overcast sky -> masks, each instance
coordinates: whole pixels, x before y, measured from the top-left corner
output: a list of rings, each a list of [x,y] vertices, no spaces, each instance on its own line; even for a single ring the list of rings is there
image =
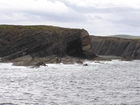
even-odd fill
[[[51,25],[64,27],[75,28],[83,28],[87,30],[91,35],[107,35],[120,34],[139,35],[140,37],[140,0],[0,0],[0,24],[5,24],[26,25]]]

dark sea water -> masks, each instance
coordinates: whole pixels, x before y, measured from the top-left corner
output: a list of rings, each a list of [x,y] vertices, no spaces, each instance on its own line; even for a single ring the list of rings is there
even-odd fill
[[[114,61],[109,61],[95,62],[85,61],[89,66],[85,66],[78,64],[71,64],[67,65],[61,64],[50,64],[46,67],[34,68],[28,67],[24,67],[12,66],[12,63],[0,63],[0,105],[140,105],[140,61],[126,61],[112,60]]]

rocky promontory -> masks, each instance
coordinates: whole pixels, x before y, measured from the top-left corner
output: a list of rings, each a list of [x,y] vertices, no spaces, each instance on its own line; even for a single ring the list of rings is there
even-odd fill
[[[2,61],[18,61],[15,59],[22,59],[19,61],[34,61],[38,58],[46,58],[46,60],[44,60],[49,62],[49,59],[54,59],[58,60],[57,58],[68,56],[83,58],[90,59],[94,59],[96,56],[93,51],[92,48],[90,39],[89,35],[87,31],[83,29],[75,29],[65,28],[50,26],[23,26],[5,25],[1,25],[0,28],[0,56]]]

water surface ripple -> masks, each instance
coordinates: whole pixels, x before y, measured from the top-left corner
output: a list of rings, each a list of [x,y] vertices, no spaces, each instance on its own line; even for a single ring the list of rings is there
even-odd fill
[[[49,64],[48,67],[35,68],[25,67],[18,67],[14,66],[10,63],[6,64],[0,63],[0,105],[106,105],[110,104],[115,105],[113,104],[122,105],[140,105],[140,61],[121,61],[115,60],[113,61],[92,62],[86,61],[87,65],[89,66],[85,66],[77,64],[70,65],[56,64]]]

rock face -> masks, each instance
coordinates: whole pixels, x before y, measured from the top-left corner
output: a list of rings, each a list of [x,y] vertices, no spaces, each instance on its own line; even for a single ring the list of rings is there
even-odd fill
[[[92,48],[96,54],[101,55],[117,56],[119,56],[129,59],[140,59],[140,39],[125,39],[119,38],[103,37],[91,36]]]
[[[29,55],[34,58],[35,57],[44,57],[52,55],[63,56],[67,55],[74,56],[79,56],[92,58],[96,57],[91,48],[90,38],[88,33],[86,30],[82,29],[74,29],[64,28],[49,26],[19,26],[5,25],[1,25],[0,28],[0,57],[4,57],[4,59],[8,59],[9,60],[23,56],[28,55]]]

